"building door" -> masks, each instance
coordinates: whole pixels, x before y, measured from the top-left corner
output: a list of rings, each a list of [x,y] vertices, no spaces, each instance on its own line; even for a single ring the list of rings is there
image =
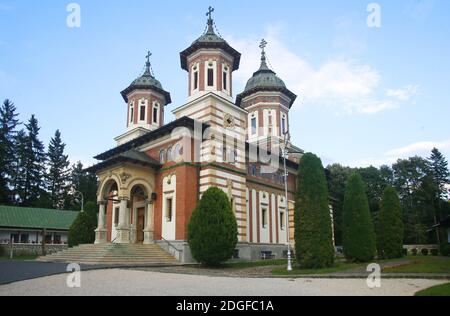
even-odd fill
[[[144,238],[145,220],[145,208],[139,208],[137,211],[137,219],[136,224],[137,222],[137,226],[136,228],[137,230],[136,235],[137,233],[136,243],[141,244],[144,242]]]

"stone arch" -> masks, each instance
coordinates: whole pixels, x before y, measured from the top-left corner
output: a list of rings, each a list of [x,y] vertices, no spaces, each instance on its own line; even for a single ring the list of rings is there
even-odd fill
[[[140,178],[135,178],[129,183],[127,191],[129,197],[130,195],[131,197],[133,189],[138,186],[139,186],[144,189],[149,199],[151,196],[151,195],[154,191],[153,185],[148,182],[147,180]]]
[[[111,176],[103,180],[99,187],[97,196],[98,202],[101,202],[107,200],[108,198],[109,193],[114,186],[115,185],[117,186],[117,190],[119,193],[120,189],[120,182],[119,178],[115,175],[111,175]]]

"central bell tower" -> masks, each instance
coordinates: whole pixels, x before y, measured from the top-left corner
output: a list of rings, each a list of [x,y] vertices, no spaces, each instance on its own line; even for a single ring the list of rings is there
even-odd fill
[[[229,45],[223,38],[216,34],[215,29],[215,24],[212,18],[212,13],[214,9],[210,7],[206,15],[208,16],[206,32],[199,38],[188,48],[180,53],[181,65],[182,69],[188,71],[188,102],[192,101],[210,92],[214,93],[222,97],[231,102],[233,101],[232,75],[234,71],[239,69],[241,54]]]

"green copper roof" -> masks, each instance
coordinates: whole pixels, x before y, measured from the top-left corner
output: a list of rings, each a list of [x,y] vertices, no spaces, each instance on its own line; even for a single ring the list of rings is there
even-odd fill
[[[262,49],[261,60],[260,68],[253,75],[248,81],[245,88],[243,92],[237,96],[236,104],[240,106],[242,99],[254,93],[261,91],[278,91],[283,93],[291,99],[291,107],[297,97],[297,96],[288,89],[283,81],[277,76],[275,72],[268,67],[267,62],[266,54],[264,49],[267,43],[263,40],[260,47]]]
[[[125,102],[128,102],[128,95],[133,91],[138,89],[149,90],[153,90],[165,96],[166,102],[165,106],[171,103],[171,98],[170,93],[164,90],[161,83],[156,79],[152,73],[151,68],[150,59],[151,53],[149,52],[147,56],[147,60],[144,73],[139,77],[132,82],[125,90],[121,92],[122,97],[124,98]]]
[[[233,48],[220,36],[215,33],[214,28],[214,21],[211,16],[211,13],[215,10],[211,8],[207,14],[209,17],[207,23],[207,29],[205,33],[192,43],[190,47],[180,53],[181,66],[184,70],[188,71],[188,65],[187,60],[189,56],[193,54],[197,51],[204,48],[215,49],[220,49],[226,52],[232,56],[234,60],[233,65],[233,72],[239,69],[241,54]]]
[[[41,229],[68,230],[77,217],[80,212],[33,208],[27,208],[7,206],[0,206],[0,227],[15,228]]]

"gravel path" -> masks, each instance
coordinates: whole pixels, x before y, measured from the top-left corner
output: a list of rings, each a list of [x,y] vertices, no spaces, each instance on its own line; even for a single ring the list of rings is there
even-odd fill
[[[420,290],[436,285],[446,283],[442,281],[401,279],[397,280],[390,279],[382,281],[382,287],[378,289],[368,289],[365,280],[321,279],[267,279],[218,277],[185,275],[116,269],[82,272],[81,288],[71,289],[66,286],[66,275],[58,275],[0,286],[0,296],[17,295],[23,296],[28,295],[48,295],[52,296],[61,295],[134,295],[217,296],[284,296],[288,295],[313,296],[321,295],[358,296],[363,295],[376,296],[380,295],[401,296],[409,296]]]

